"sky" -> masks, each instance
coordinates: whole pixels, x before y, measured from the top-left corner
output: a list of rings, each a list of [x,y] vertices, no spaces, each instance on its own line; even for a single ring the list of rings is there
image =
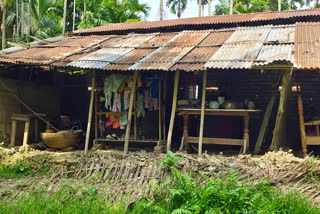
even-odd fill
[[[141,0],[138,2],[143,3],[147,3],[150,8],[151,6],[150,14],[148,18],[147,16],[147,21],[158,21],[160,18],[160,14],[159,10],[160,6],[160,0]],[[181,18],[198,17],[198,6],[197,1],[199,0],[189,0],[187,6],[186,10],[182,13]],[[166,0],[164,0],[164,18],[165,20],[170,19],[177,19],[177,15],[176,14],[172,14],[169,9],[165,4]],[[214,0],[211,5],[212,13],[214,10],[214,5],[219,2],[217,1],[219,0]],[[204,11],[204,15],[207,16],[208,14],[208,10],[207,6],[205,6]]]

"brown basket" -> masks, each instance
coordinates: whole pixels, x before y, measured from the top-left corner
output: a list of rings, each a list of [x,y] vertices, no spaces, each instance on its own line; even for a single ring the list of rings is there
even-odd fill
[[[63,132],[61,133],[41,133],[41,135],[40,135],[43,142],[48,146],[52,148],[59,149],[66,148],[75,145],[78,141],[78,133],[70,132]]]

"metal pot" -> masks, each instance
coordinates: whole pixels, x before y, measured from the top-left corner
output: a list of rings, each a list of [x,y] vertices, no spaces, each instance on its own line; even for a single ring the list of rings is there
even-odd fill
[[[222,108],[227,109],[240,109],[240,105],[236,102],[234,101],[226,100],[221,106]]]

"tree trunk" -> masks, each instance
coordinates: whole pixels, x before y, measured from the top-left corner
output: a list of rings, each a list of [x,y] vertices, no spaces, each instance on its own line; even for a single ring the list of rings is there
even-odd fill
[[[278,0],[278,11],[281,11],[281,0]]]
[[[18,38],[20,34],[19,29],[20,31],[19,20],[19,0],[16,0],[16,41],[17,43],[17,38]]]
[[[208,16],[211,16],[211,0],[208,0]]]
[[[74,0],[73,9],[73,31],[75,31],[75,17],[76,13],[75,15],[76,11],[76,0]]]
[[[286,124],[287,102],[292,90],[292,79],[291,70],[286,70],[283,75],[282,80],[282,87],[280,93],[280,98],[278,110],[277,114],[276,123],[274,128],[273,135],[272,143],[270,147],[270,150],[277,150],[281,147],[285,146],[287,142],[286,141]]]
[[[5,49],[6,45],[6,11],[7,13],[6,9],[7,10],[5,6],[3,6],[2,9],[3,13],[2,14],[2,29],[1,27],[2,33],[2,50]]]
[[[24,15],[25,17],[24,10],[24,4],[23,0],[22,0],[21,5],[21,37],[23,37],[25,32],[25,20],[24,17],[25,19]]]
[[[63,25],[62,34],[65,34],[66,30],[66,21],[67,7],[67,0],[64,0],[64,5],[63,20]]]
[[[84,12],[83,17],[85,24],[86,22],[86,0],[84,3]]]
[[[233,0],[230,0],[230,15],[234,14],[233,13]]]
[[[160,0],[160,20],[163,20],[163,0]]]
[[[27,31],[28,35],[30,35],[31,29],[31,1],[33,0],[29,0],[28,7],[28,30],[27,28],[28,32]],[[28,37],[27,40],[29,39]]]
[[[201,0],[198,1],[199,6],[198,11],[199,9],[198,13],[199,11],[199,17],[201,17],[201,7],[202,3]]]

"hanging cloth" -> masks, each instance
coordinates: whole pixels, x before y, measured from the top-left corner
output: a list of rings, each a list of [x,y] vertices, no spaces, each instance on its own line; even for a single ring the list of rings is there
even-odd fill
[[[110,109],[111,105],[112,96],[112,92],[118,92],[119,88],[121,85],[128,77],[127,75],[119,74],[112,74],[104,79],[104,89],[105,99],[106,97],[105,105],[106,109]]]

